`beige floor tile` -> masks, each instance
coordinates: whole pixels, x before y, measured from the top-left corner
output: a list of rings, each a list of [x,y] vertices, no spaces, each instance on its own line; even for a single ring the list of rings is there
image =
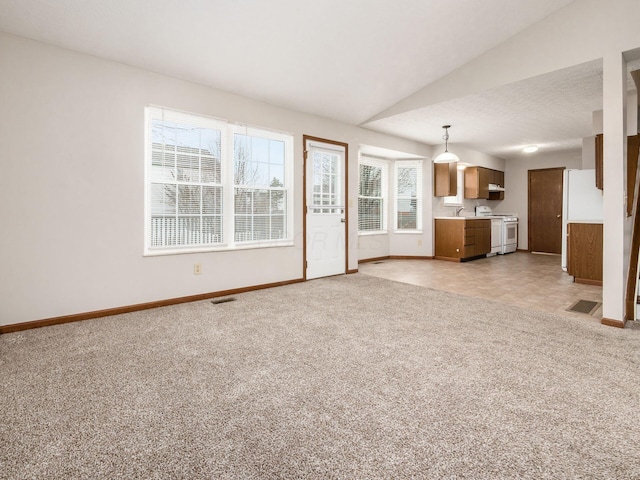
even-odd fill
[[[440,290],[453,292],[543,311],[561,313],[596,322],[600,320],[602,312],[601,306],[591,315],[566,311],[579,300],[602,302],[602,287],[575,283],[572,277],[562,270],[560,256],[531,254],[523,252],[517,252],[512,254],[502,255],[461,263],[436,260],[388,260],[360,263],[359,268],[360,273]]]

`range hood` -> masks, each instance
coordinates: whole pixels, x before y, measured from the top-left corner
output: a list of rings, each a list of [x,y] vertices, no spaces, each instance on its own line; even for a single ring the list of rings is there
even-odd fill
[[[491,192],[501,192],[505,191],[505,188],[500,186],[496,184],[490,184],[492,183],[488,184],[488,191]]]

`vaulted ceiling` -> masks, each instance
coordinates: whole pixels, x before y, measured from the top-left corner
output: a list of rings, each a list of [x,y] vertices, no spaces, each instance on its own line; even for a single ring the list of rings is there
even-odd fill
[[[433,144],[442,144],[442,124],[452,123],[451,141],[508,159],[521,144],[547,142],[552,149],[578,149],[578,139],[591,133],[591,111],[602,108],[602,66],[595,62],[477,94],[369,121],[376,115],[570,3],[571,0],[449,0],[315,0],[0,0],[0,30],[217,88],[276,105]]]

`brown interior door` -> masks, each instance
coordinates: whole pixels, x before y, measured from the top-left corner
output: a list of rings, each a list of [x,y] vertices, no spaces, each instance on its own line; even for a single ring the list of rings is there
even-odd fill
[[[563,189],[563,174],[564,168],[549,168],[551,169],[529,170],[528,175],[528,244],[530,252],[536,252],[560,254],[562,243],[562,211]]]

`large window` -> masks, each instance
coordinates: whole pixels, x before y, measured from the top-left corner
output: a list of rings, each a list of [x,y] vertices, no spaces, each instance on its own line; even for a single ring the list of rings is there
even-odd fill
[[[420,231],[422,228],[422,161],[395,161],[395,231]]]
[[[150,106],[147,110],[146,213],[145,250],[147,254],[290,244],[292,215],[290,211],[291,199],[292,136],[284,134],[229,125],[223,121]]]
[[[358,208],[358,229],[360,233],[386,233],[387,206],[387,194],[388,186],[387,182],[388,162],[369,157],[362,156],[359,165],[359,185]]]

